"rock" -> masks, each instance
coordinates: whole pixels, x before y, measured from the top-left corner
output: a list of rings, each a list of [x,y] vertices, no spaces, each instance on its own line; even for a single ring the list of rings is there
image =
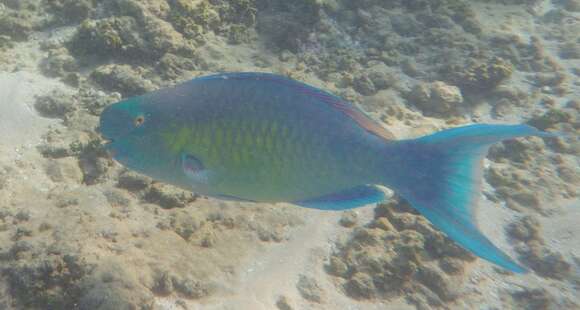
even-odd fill
[[[170,185],[159,183],[154,183],[149,189],[148,193],[145,196],[145,200],[151,203],[156,204],[165,209],[179,208],[183,208],[187,206],[191,202],[195,201],[196,197],[193,193],[176,188]]]
[[[518,247],[517,250],[520,254],[525,262],[529,266],[537,273],[542,276],[557,279],[565,279],[570,275],[571,265],[566,261],[561,253],[554,252],[537,241],[534,240],[527,242],[525,246]]]
[[[60,23],[64,24],[76,22],[79,22],[87,18],[94,8],[93,5],[93,1],[89,0],[52,0],[47,2],[50,9],[55,15],[59,22]]]
[[[579,12],[580,10],[580,0],[566,0],[564,1],[565,7],[566,9],[575,12]]]
[[[78,67],[75,58],[72,57],[65,48],[58,48],[60,49],[50,50],[48,56],[41,64],[41,69],[44,74],[50,77],[64,77],[78,70]]]
[[[375,86],[373,82],[368,75],[364,74],[357,76],[354,81],[354,86],[357,91],[361,94],[367,96],[374,95],[377,91]]]
[[[515,292],[511,294],[512,297],[520,309],[558,309],[557,304],[554,296],[545,289],[541,288],[533,289],[527,288],[522,291]]]
[[[135,69],[128,65],[105,65],[96,69],[91,75],[91,76],[100,86],[109,91],[117,91],[128,97],[139,95],[153,91],[155,87],[150,81],[143,78],[139,69]]]
[[[439,298],[444,301],[451,301],[457,298],[458,294],[452,281],[447,275],[436,270],[436,269],[425,266],[419,269],[418,277],[420,282],[437,294]]]
[[[74,158],[70,157],[58,159],[49,159],[45,165],[45,170],[50,179],[55,182],[65,182],[69,183],[78,184],[82,183],[83,179],[83,174],[78,164],[78,160]]]
[[[197,66],[194,61],[186,57],[183,57],[168,53],[161,58],[157,66],[157,70],[161,72],[162,75],[169,79],[175,79],[185,74],[189,71],[193,71],[197,69]]]
[[[261,225],[259,225],[256,230],[259,239],[264,242],[274,241],[275,242],[280,242],[285,239],[283,227],[279,226]]]
[[[118,182],[117,186],[126,189],[130,191],[140,191],[145,189],[149,187],[152,182],[151,178],[138,173],[127,170],[120,174],[118,178]]]
[[[69,49],[73,55],[81,56],[90,55],[98,55],[101,57],[111,57],[108,55],[114,55],[120,57],[135,57],[142,56],[146,44],[140,34],[136,20],[128,16],[124,17],[112,17],[95,21],[91,20],[85,20],[78,29],[77,32],[69,44]]]
[[[292,305],[288,297],[284,296],[280,296],[277,301],[276,304],[277,308],[280,310],[291,310],[295,309]]]
[[[554,128],[555,125],[562,123],[566,123],[571,122],[574,118],[570,112],[564,110],[558,109],[552,108],[554,109],[550,109],[543,114],[532,118],[527,123],[541,130],[544,130]]]
[[[26,308],[51,309],[72,309],[78,304],[84,292],[81,282],[92,273],[94,266],[88,264],[82,259],[75,255],[65,255],[61,256],[51,256],[41,259],[36,259],[16,265],[10,265],[3,268],[2,272],[7,278],[14,295],[20,304]]]
[[[464,269],[464,263],[460,260],[454,258],[448,257],[444,257],[446,258],[441,259],[439,265],[442,270],[446,273],[450,275],[458,275],[463,273]]]
[[[351,297],[357,299],[371,299],[374,295],[375,289],[373,281],[373,278],[369,275],[365,273],[355,273],[351,278],[345,285],[345,289],[347,294]]]
[[[206,296],[210,294],[210,287],[205,284],[195,280],[186,278],[184,279],[178,279],[177,277],[173,277],[172,280],[173,286],[177,292],[181,294],[185,297],[191,299],[198,299]]]
[[[358,227],[353,230],[353,240],[361,244],[362,245],[374,245],[379,243],[380,241],[380,233],[375,229],[360,227]]]
[[[356,225],[358,217],[357,213],[353,211],[344,211],[341,218],[339,221],[340,225],[347,228],[354,227],[352,226]]]
[[[30,21],[23,16],[17,16],[20,14],[10,15],[4,15],[0,19],[0,35],[5,35],[16,41],[24,41],[28,39],[33,30],[33,26]]]
[[[570,41],[560,45],[560,57],[564,58],[565,59],[580,59],[580,47],[578,47],[578,42],[574,41]]]
[[[125,272],[121,266],[115,265],[101,264],[96,268],[103,269],[98,272],[96,270],[94,275],[87,278],[82,284],[85,289],[80,300],[76,301],[75,307],[79,309],[111,310],[116,309],[151,309],[153,302],[153,295],[147,290],[137,290],[135,288],[142,284]]]
[[[503,81],[510,77],[513,72],[514,68],[512,64],[509,61],[499,57],[492,57],[491,59],[485,60],[486,59],[480,60],[472,59],[468,61],[466,65],[451,65],[446,68],[443,73],[448,81],[466,91],[481,91],[492,90]]]
[[[299,292],[303,298],[309,301],[320,303],[323,301],[325,295],[323,290],[318,284],[315,279],[304,275],[300,275],[296,286]]]
[[[511,237],[521,241],[528,242],[526,241],[536,240],[540,242],[543,242],[541,235],[541,229],[540,225],[538,221],[535,217],[530,216],[526,216],[511,224],[508,228],[508,232]]]
[[[327,267],[328,272],[335,276],[346,277],[348,271],[348,267],[342,260],[335,256],[331,256],[330,261]]]
[[[188,38],[200,40],[204,33],[217,27],[221,21],[221,17],[214,6],[206,2],[196,3],[182,0],[178,0],[173,3],[169,16],[169,20],[173,25],[175,29]]]
[[[339,242],[336,246],[337,250],[331,256],[326,270],[329,274],[339,277],[346,294],[354,299],[389,299],[406,294],[406,288],[412,288],[416,295],[414,299],[423,301],[427,304],[441,306],[445,302],[454,300],[459,296],[458,285],[463,282],[462,274],[467,262],[475,260],[473,256],[460,248],[438,231],[434,230],[427,221],[407,204],[393,199],[386,203],[380,204],[375,208],[375,219],[364,227],[358,227],[352,230],[350,238]],[[441,266],[442,271],[435,267],[437,263]]]
[[[76,103],[71,95],[59,90],[55,90],[48,94],[49,95],[41,96],[36,98],[36,102],[34,106],[37,111],[43,116],[47,117],[60,118],[65,118],[66,115],[76,110],[77,108]]]
[[[408,36],[412,36],[418,33],[422,28],[420,23],[411,15],[403,14],[398,15],[392,15],[390,19],[393,30],[398,34],[403,37]]]
[[[375,69],[370,71],[368,75],[372,83],[377,90],[381,90],[386,89],[394,85],[395,83],[395,78],[392,74],[385,70],[378,70],[376,67]]]
[[[107,200],[111,206],[116,208],[119,207],[126,207],[130,205],[131,203],[131,197],[128,196],[126,192],[118,189],[113,188],[108,190],[104,191],[104,194]]]
[[[99,182],[103,182],[106,178],[113,161],[106,153],[100,140],[93,140],[84,145],[79,145],[79,166],[83,174],[83,183],[90,184],[95,184]]]
[[[165,272],[157,271],[154,275],[154,283],[152,289],[153,292],[157,295],[161,296],[165,296],[169,295],[174,291],[172,279],[173,277],[166,270]]]
[[[259,34],[268,42],[276,48],[280,50],[288,50],[292,52],[296,52],[300,49],[302,41],[306,40],[311,32],[313,32],[316,25],[320,20],[321,8],[321,1],[298,0],[291,3],[287,3],[275,1],[262,3],[258,8],[263,13],[256,16],[257,28]]]
[[[387,218],[383,217],[378,217],[380,218],[375,219],[372,224],[373,227],[379,228],[386,231],[394,231],[395,229],[394,227]]]
[[[20,210],[22,211],[17,212],[14,217],[18,222],[25,222],[30,220],[31,216],[31,215],[30,211],[24,210]]]
[[[437,81],[432,83],[426,83],[420,84],[414,87],[408,96],[410,100],[426,114],[444,115],[457,114],[459,105],[464,101],[460,90],[458,87],[450,85],[440,81]]]

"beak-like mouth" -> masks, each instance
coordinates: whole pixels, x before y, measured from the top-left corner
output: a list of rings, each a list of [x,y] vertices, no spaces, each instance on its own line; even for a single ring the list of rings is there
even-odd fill
[[[112,146],[115,140],[114,139],[103,136],[102,137],[102,143],[101,145],[108,155],[112,158],[114,158],[116,154],[116,153]]]

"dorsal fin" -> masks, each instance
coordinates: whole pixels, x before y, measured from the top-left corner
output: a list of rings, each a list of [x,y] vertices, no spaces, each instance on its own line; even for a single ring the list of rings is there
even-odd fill
[[[360,127],[377,136],[386,140],[395,140],[395,136],[389,131],[376,122],[355,106],[339,97],[321,89],[309,85],[283,76],[269,73],[251,72],[235,72],[233,73],[225,73],[206,76],[193,80],[230,79],[244,79],[265,80],[277,83],[291,87],[298,91],[321,100],[331,106],[331,107],[340,111],[356,122]]]

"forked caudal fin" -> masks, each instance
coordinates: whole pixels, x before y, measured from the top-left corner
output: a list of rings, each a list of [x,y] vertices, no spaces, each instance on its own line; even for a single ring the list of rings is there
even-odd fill
[[[482,162],[491,144],[507,139],[528,136],[553,137],[558,135],[540,131],[527,125],[490,125],[480,124],[446,130],[427,136],[416,139],[399,141],[395,146],[397,155],[403,154],[402,164],[393,169],[398,172],[390,175],[385,185],[390,186],[403,197],[435,226],[460,245],[478,256],[514,272],[522,273],[527,271],[490,242],[478,229],[474,217],[474,211],[481,192]]]

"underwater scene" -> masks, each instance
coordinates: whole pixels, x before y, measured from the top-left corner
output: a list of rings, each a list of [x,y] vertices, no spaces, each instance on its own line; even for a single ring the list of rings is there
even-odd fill
[[[126,310],[477,309],[580,309],[580,0],[0,0],[0,310]]]

